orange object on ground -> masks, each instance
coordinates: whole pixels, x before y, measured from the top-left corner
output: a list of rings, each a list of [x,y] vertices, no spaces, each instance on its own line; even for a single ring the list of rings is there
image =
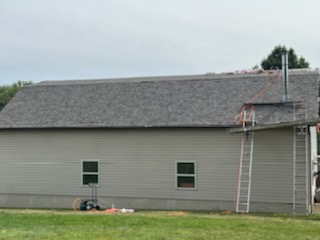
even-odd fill
[[[110,208],[103,211],[106,213],[114,213],[119,212],[119,209],[117,208]]]

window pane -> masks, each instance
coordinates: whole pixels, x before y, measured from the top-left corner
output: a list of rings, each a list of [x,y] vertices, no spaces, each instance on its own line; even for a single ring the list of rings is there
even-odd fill
[[[83,185],[88,185],[90,183],[98,184],[98,175],[94,175],[84,174],[83,177]]]
[[[84,160],[83,165],[83,172],[98,172],[98,162],[85,162]]]
[[[178,174],[193,174],[195,173],[194,168],[194,163],[178,163]]]
[[[193,177],[178,177],[178,187],[181,188],[195,188],[195,178]]]

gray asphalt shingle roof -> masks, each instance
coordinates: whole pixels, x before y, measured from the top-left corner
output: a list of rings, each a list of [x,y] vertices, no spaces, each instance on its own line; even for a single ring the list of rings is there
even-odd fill
[[[250,74],[218,74],[190,76],[158,77],[150,77],[119,79],[60,81],[51,81],[43,82],[22,88],[0,113],[0,129],[21,128],[69,128],[126,127],[222,127],[234,125],[234,118],[240,111],[244,103],[257,94],[278,76],[277,72],[272,73]],[[280,80],[275,83],[265,92],[254,100],[256,113],[256,120],[258,124],[279,122],[293,120],[294,114],[292,104],[281,104],[283,92],[283,84]],[[289,71],[289,87],[290,101],[303,101],[305,110],[301,108],[300,113],[306,111],[308,118],[318,117],[318,89],[319,71]],[[295,116],[302,117],[301,113]]]

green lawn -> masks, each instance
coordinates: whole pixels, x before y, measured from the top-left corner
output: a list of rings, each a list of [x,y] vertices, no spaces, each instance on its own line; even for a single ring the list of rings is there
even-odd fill
[[[215,213],[152,212],[139,212],[130,214],[126,213],[113,214],[85,212],[59,211],[7,210],[0,210],[0,239],[42,239],[66,239],[70,240],[75,239],[110,239],[114,240],[123,239],[149,239],[153,240],[168,239],[172,240],[181,239],[189,239],[193,240],[202,239],[221,239],[225,240],[240,239],[250,240],[265,239],[275,240],[280,239],[320,239],[320,215],[315,215],[304,218],[296,218],[285,216],[279,216],[235,215],[237,214],[226,215]]]

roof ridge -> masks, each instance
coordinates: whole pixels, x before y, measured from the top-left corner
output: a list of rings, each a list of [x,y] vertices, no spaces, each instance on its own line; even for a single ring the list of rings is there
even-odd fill
[[[145,82],[168,81],[184,81],[207,80],[213,80],[228,79],[241,78],[256,77],[254,78],[260,77],[264,77],[273,75],[276,71],[270,71],[267,73],[261,73],[257,74],[253,73],[241,74],[235,73],[229,72],[231,73],[221,73],[217,74],[213,73],[209,73],[200,75],[183,75],[161,76],[145,76],[139,77],[117,78],[111,78],[91,79],[87,79],[59,80],[55,80],[43,81],[32,85],[34,86],[38,86],[61,85],[85,84],[116,83],[126,82],[137,83]]]
[[[262,70],[258,71],[254,71],[250,72],[246,71],[242,72],[237,71],[235,72],[213,73],[209,73],[198,75],[182,75],[160,76],[150,76],[132,77],[114,78],[82,79],[60,80],[54,80],[42,81],[30,86],[38,86],[73,85],[98,84],[113,83],[121,83],[125,82],[130,83],[153,82],[160,81],[187,81],[210,80],[218,80],[225,79],[225,80],[237,78],[250,78],[271,77],[280,73],[281,73],[281,70]],[[319,74],[319,69],[314,70],[310,69],[290,69],[288,73],[296,76],[300,75],[313,74]]]

